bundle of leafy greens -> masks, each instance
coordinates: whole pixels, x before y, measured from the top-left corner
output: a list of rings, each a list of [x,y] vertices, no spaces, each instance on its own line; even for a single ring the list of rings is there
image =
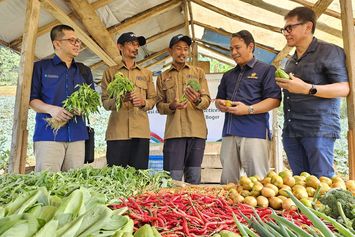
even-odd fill
[[[108,94],[110,98],[115,98],[116,112],[117,110],[118,112],[121,107],[122,103],[122,97],[127,93],[131,93],[134,89],[134,83],[122,74],[122,73],[119,72],[115,74],[114,79],[112,82],[110,82],[107,88]]]
[[[190,87],[197,92],[199,92],[201,89],[201,85],[195,80],[190,79],[187,83],[187,86]],[[182,103],[186,101],[187,99],[185,92],[180,98],[179,102]]]
[[[100,105],[100,95],[87,84],[76,85],[75,89],[76,88],[80,88],[70,95],[67,99],[63,101],[63,108],[69,112],[76,115],[88,117],[90,114],[99,112],[98,108]],[[56,134],[60,128],[64,126],[68,122],[60,122],[52,118],[45,118],[48,124],[53,130]],[[76,117],[73,118],[76,119]]]

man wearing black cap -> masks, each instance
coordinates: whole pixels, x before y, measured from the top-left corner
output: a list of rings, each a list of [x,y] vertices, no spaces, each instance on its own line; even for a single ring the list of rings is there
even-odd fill
[[[129,166],[139,169],[148,169],[149,146],[150,132],[147,111],[154,107],[156,100],[156,93],[152,78],[152,74],[149,70],[139,67],[135,61],[139,47],[146,43],[146,39],[142,36],[137,36],[132,32],[128,32],[122,34],[117,41],[118,48],[122,57],[122,62],[115,66],[108,68],[104,73],[101,85],[102,89],[102,102],[105,109],[112,111],[110,117],[106,133],[107,147],[106,158],[109,166],[115,165],[119,165],[124,167]],[[115,73],[121,73],[130,79],[134,83],[135,87],[134,91],[126,95],[123,99],[124,102],[117,112],[115,102],[116,98],[110,98],[107,91],[108,84],[114,80]]]
[[[158,77],[157,82],[157,89],[158,93],[157,108],[160,114],[166,114],[167,118],[165,132],[165,139],[163,151],[164,157],[164,170],[170,171],[171,177],[175,180],[182,180],[183,175],[185,183],[200,184],[201,174],[201,167],[205,146],[205,141],[207,137],[207,128],[203,110],[208,108],[211,101],[208,87],[204,72],[201,68],[196,67],[186,64],[186,60],[188,56],[191,43],[190,37],[179,34],[172,38],[169,45],[169,52],[173,60],[172,66]],[[201,88],[196,91],[189,85],[193,81],[199,84]]]

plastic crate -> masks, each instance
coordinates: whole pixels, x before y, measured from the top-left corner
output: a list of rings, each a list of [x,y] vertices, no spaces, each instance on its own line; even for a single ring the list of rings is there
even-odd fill
[[[161,155],[155,155],[153,156],[149,156],[148,167],[148,169],[157,170],[155,171],[163,170],[163,156]]]

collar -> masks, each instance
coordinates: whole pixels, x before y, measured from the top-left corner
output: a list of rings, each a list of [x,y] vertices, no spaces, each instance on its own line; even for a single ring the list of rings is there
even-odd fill
[[[53,63],[56,65],[61,64],[61,63],[65,64],[65,62],[60,59],[58,55],[56,55],[56,53],[52,59]],[[71,66],[73,66],[77,67],[77,65],[74,59],[73,58]]]
[[[313,38],[310,45],[308,47],[306,51],[302,56],[301,58],[308,54],[309,53],[314,52],[316,49],[318,45],[318,39],[315,37],[313,37]],[[298,60],[296,50],[295,52],[292,56],[293,59],[297,61]]]
[[[121,61],[118,65],[118,69],[120,69],[124,67],[125,68],[128,70],[129,70],[123,61]],[[139,70],[141,70],[141,67],[136,64],[138,63],[135,62],[132,68],[132,69],[137,68]]]
[[[175,70],[178,71],[178,70],[172,63],[171,66],[167,71]],[[189,64],[185,63],[183,67],[184,69],[186,67],[190,69],[191,67]]]
[[[253,68],[255,65],[257,61],[257,60],[254,55],[253,57],[250,61],[245,64],[245,66],[248,66],[249,68]],[[242,67],[238,65],[237,64],[235,68],[237,69],[241,69]]]

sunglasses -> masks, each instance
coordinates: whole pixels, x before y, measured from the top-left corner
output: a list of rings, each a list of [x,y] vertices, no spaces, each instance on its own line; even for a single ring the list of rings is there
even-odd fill
[[[285,32],[289,33],[293,32],[292,31],[296,26],[305,24],[305,22],[301,22],[299,23],[293,24],[285,26],[285,27],[280,29],[280,32],[283,34],[285,34]]]

